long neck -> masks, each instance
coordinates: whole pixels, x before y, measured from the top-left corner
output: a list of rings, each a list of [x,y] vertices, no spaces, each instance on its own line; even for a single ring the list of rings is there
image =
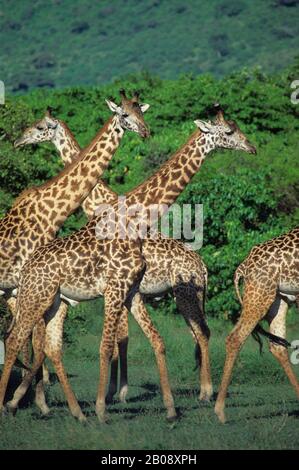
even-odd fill
[[[70,130],[67,125],[60,121],[58,121],[57,129],[56,130],[52,142],[55,146],[59,153],[65,165],[68,165],[78,157],[81,151],[81,149],[78,143]]]
[[[199,170],[207,155],[215,147],[212,141],[207,142],[204,134],[197,130],[183,146],[155,173],[148,179],[126,195],[126,202],[127,206],[138,203],[142,203],[143,207],[146,208],[153,204],[165,205],[169,206],[174,203],[177,198],[197,171]]]
[[[69,164],[77,159],[80,153],[81,149],[73,134],[65,123],[59,121],[58,126],[52,141],[65,165]],[[82,204],[82,207],[86,215],[90,219],[93,217],[96,210],[101,204],[113,202],[117,197],[117,193],[112,190],[101,180],[99,180],[96,186],[92,190],[90,194],[85,198]]]
[[[58,230],[68,216],[78,208],[94,187],[105,170],[118,147],[124,132],[119,123],[117,116],[113,116],[105,125],[86,149],[81,152],[78,158],[69,165],[56,177],[38,188],[39,212],[43,212],[48,218],[53,230]]]
[[[122,217],[118,219],[120,223],[120,231],[124,228],[123,222],[130,224],[133,229],[141,223],[143,227],[150,228],[150,224],[167,212],[170,206],[172,205],[195,174],[200,168],[206,157],[215,147],[213,140],[207,141],[204,134],[197,130],[190,138],[186,144],[181,147],[162,167],[147,180],[128,193],[125,198],[126,218]],[[88,225],[88,229],[92,230],[97,227],[98,222],[101,226],[102,215],[97,215]],[[119,207],[117,202],[113,204],[116,214]],[[154,216],[151,212],[153,205],[156,205]],[[133,211],[136,206],[138,215]],[[132,216],[128,211],[133,208]]]

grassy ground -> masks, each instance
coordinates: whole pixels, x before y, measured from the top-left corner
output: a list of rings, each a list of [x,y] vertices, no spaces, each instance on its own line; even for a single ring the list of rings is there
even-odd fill
[[[181,419],[172,426],[166,422],[159,389],[157,373],[151,348],[134,322],[130,324],[131,341],[129,348],[129,377],[130,387],[127,404],[115,403],[109,407],[110,425],[99,425],[94,412],[94,407],[98,378],[98,334],[101,329],[97,319],[90,323],[85,333],[78,338],[76,345],[67,347],[65,351],[65,362],[71,383],[88,418],[88,425],[81,425],[70,416],[60,386],[52,375],[52,385],[48,390],[48,400],[53,412],[48,418],[42,418],[29,396],[15,417],[7,416],[2,419],[0,449],[185,449],[272,449],[299,448],[298,418],[299,406],[294,392],[265,345],[265,353],[260,358],[256,344],[251,338],[243,349],[237,364],[227,404],[227,425],[219,425],[213,412],[214,403],[198,403],[198,373],[193,370],[193,344],[185,325],[179,316],[157,314],[155,322],[165,339],[168,355],[169,371],[176,404],[181,414]],[[211,355],[214,386],[217,391],[224,360],[224,338],[230,327],[230,323],[212,320],[210,324],[212,332]],[[291,315],[288,333],[289,341],[299,337],[299,324],[295,315]],[[16,385],[17,372],[11,385]],[[295,366],[299,374],[299,366]]]

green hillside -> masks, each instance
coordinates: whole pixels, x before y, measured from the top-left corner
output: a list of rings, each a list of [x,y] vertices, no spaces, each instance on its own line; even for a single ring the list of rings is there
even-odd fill
[[[4,81],[8,90],[23,91],[33,87],[61,87],[85,84],[97,84],[113,80],[117,77],[146,70],[163,78],[174,78],[189,71],[195,74],[210,72],[217,76],[221,76],[243,67],[261,66],[265,71],[275,71],[290,63],[299,50],[298,20],[299,16],[299,0],[193,0],[186,1],[178,0],[102,0],[98,2],[91,0],[38,0],[34,2],[27,0],[0,0],[0,79]]]

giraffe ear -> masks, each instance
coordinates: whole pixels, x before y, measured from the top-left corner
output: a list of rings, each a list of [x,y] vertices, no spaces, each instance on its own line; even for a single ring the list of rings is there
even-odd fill
[[[205,121],[199,120],[195,120],[194,122],[196,125],[202,132],[207,133],[212,133],[212,135],[215,131],[215,130],[214,126],[210,123]]]
[[[57,120],[53,119],[53,118],[46,115],[45,118],[47,126],[50,129],[56,129],[58,124]]]
[[[143,114],[149,109],[150,105],[145,103],[141,103],[143,104],[140,104],[140,108]]]
[[[107,99],[105,100],[110,110],[114,113],[121,114],[122,112],[122,108],[112,101]]]

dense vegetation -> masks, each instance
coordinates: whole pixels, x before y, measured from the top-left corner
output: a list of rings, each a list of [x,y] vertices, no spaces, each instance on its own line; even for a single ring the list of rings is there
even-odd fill
[[[221,102],[229,119],[235,119],[251,141],[257,146],[258,154],[254,156],[240,152],[218,151],[209,157],[204,166],[181,196],[180,202],[204,203],[204,244],[200,252],[209,269],[209,301],[206,308],[209,315],[228,318],[238,311],[232,285],[233,273],[237,265],[242,261],[253,245],[288,230],[298,224],[299,214],[298,152],[299,108],[290,102],[290,83],[299,76],[299,62],[277,75],[266,75],[258,71],[242,71],[219,80],[205,74],[197,77],[184,76],[177,80],[161,80],[146,74],[100,87],[85,88],[79,87],[53,91],[37,90],[20,97],[11,96],[0,110],[0,210],[2,215],[11,206],[13,199],[23,188],[40,183],[58,172],[61,163],[53,146],[48,144],[16,151],[11,144],[26,126],[43,115],[47,106],[51,104],[56,115],[67,122],[83,147],[90,141],[109,114],[104,98],[111,96],[118,100],[118,90],[122,85],[130,91],[139,89],[144,100],[152,105],[146,116],[153,132],[150,141],[143,141],[135,134],[127,133],[105,176],[106,181],[121,194],[132,188],[148,176],[183,143],[194,129],[193,120],[197,118],[212,118],[211,105],[216,101]],[[85,223],[84,217],[80,211],[68,220],[60,233],[64,235]],[[163,312],[172,311],[174,306],[168,301],[159,305]],[[83,306],[71,311],[78,322],[81,318]]]
[[[267,71],[275,71],[289,64],[295,56],[299,44],[298,27],[299,0],[188,0],[142,0],[102,0],[98,2],[91,0],[37,0],[33,2],[28,0],[0,0],[0,51],[1,77],[9,90],[22,91],[34,87],[57,87],[106,82],[129,73],[137,73],[145,70],[165,78],[174,78],[183,73],[211,73],[221,76],[245,66],[260,66]]]

